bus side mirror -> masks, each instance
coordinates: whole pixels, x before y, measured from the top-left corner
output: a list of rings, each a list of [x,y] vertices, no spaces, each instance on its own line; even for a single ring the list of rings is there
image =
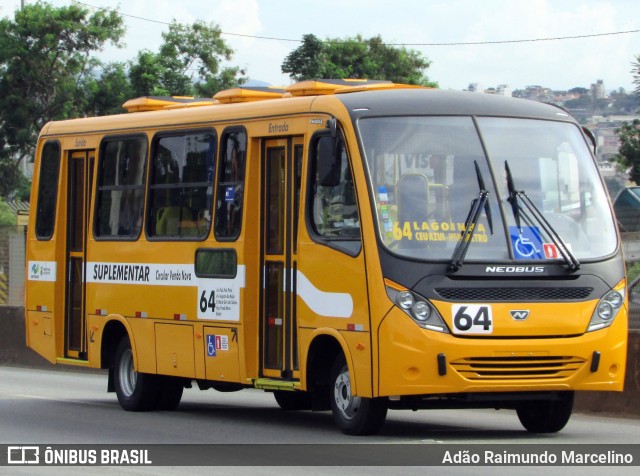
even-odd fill
[[[326,187],[334,187],[340,184],[341,158],[341,154],[338,153],[338,140],[334,137],[326,136],[319,139],[317,149],[317,166],[319,185]]]

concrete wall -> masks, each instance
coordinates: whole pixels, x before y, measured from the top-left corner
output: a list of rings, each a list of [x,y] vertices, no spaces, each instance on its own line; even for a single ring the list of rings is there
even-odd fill
[[[0,306],[0,364],[4,364],[29,367],[46,368],[55,368],[55,366],[47,361],[32,350],[26,347],[26,336],[23,307]]]
[[[640,330],[630,330],[629,334],[627,356],[627,363],[624,390],[623,392],[578,392],[576,395],[575,410],[592,413],[624,415],[640,417]]]
[[[580,412],[597,413],[611,415],[640,417],[640,331],[630,331],[629,336],[627,368],[624,392],[579,392],[576,397],[575,410]],[[0,306],[0,364],[50,369],[59,367],[48,362],[26,346],[25,337],[24,308]]]
[[[0,305],[17,306],[24,306],[25,273],[26,269],[25,256],[25,226],[0,226]]]

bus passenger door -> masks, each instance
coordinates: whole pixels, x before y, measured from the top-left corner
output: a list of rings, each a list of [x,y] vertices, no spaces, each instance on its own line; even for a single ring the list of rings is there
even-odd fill
[[[65,338],[65,358],[87,360],[87,343],[85,297],[85,270],[86,246],[89,217],[89,206],[95,157],[95,151],[70,152],[68,164],[67,217],[67,232],[65,310],[64,332]]]
[[[298,366],[295,284],[295,276],[297,265],[297,231],[301,165],[303,153],[303,137],[291,137],[264,141],[262,148],[263,187],[262,192],[262,271],[261,340],[261,370],[264,377],[291,379],[296,377]]]

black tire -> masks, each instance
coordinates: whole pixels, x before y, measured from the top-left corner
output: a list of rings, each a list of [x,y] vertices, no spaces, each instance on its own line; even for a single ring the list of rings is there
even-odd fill
[[[158,381],[156,375],[140,373],[135,370],[132,350],[128,336],[124,336],[121,340],[116,351],[114,366],[114,378],[115,388],[118,400],[122,408],[127,411],[144,411],[156,408],[158,401]]]
[[[349,372],[344,356],[340,355],[334,363],[331,375],[330,390],[330,401],[333,417],[336,424],[343,433],[350,435],[369,435],[377,433],[384,423],[386,417],[388,405],[386,399],[358,397],[352,394]]]
[[[157,410],[166,411],[173,411],[178,407],[182,397],[184,389],[184,384],[183,379],[175,377],[165,376],[158,376],[158,388],[159,392],[156,407]]]
[[[574,398],[574,392],[569,391],[565,392],[559,392],[558,399],[551,400],[529,401],[519,405],[516,409],[519,420],[526,430],[533,433],[554,433],[563,429],[569,420],[572,413]]]
[[[308,392],[286,391],[274,391],[273,393],[276,401],[282,410],[288,411],[309,410],[312,408],[312,401],[311,396]]]

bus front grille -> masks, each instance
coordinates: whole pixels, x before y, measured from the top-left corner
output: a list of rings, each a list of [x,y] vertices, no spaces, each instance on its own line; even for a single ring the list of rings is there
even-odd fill
[[[451,301],[550,301],[583,300],[588,298],[593,291],[593,287],[514,287],[506,288],[463,287],[459,288],[436,288],[435,290],[443,299]]]
[[[519,357],[470,357],[453,361],[449,364],[463,377],[468,380],[501,380],[554,379],[564,379],[573,375],[585,364],[585,360],[579,357],[563,356],[533,356]]]

